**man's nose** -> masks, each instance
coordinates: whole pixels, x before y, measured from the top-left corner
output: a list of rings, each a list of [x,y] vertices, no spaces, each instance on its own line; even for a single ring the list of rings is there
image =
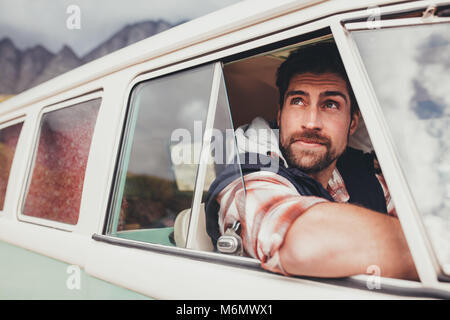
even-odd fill
[[[319,108],[315,107],[311,107],[306,110],[305,111],[304,118],[302,126],[307,129],[316,130],[321,130],[323,125]]]

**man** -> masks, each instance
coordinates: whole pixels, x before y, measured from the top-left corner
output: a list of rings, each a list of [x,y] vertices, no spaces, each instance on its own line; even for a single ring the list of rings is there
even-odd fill
[[[245,191],[240,179],[226,172],[218,177],[211,187],[207,199],[207,228],[213,242],[230,227],[238,220],[241,225],[240,233],[246,254],[260,260],[263,268],[287,275],[299,275],[325,277],[340,277],[366,273],[369,267],[375,265],[381,270],[381,276],[409,279],[417,279],[417,274],[386,185],[374,155],[363,153],[347,146],[349,138],[356,130],[360,115],[343,66],[334,43],[326,42],[308,46],[293,52],[277,71],[277,84],[280,95],[280,107],[277,118],[277,125],[270,127],[264,120],[257,118],[248,126],[238,129],[236,133],[239,147],[246,161],[241,164],[245,182]],[[254,141],[254,135],[248,133],[252,129],[267,129],[274,135],[279,126],[279,145],[269,142]],[[268,168],[264,157],[281,162],[277,172]],[[255,164],[248,164],[249,155],[256,152],[260,160]],[[252,143],[258,147],[252,149]]]

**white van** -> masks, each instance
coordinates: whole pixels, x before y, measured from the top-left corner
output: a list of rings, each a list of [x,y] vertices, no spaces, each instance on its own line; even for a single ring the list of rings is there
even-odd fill
[[[243,2],[181,25],[82,66],[14,97],[0,104],[0,299],[7,299],[293,299],[367,299],[450,298],[450,106],[448,90],[450,83],[450,1],[311,0],[249,1]],[[178,155],[190,152],[194,160],[211,154],[212,129],[229,132],[259,116],[271,121],[277,113],[276,69],[293,49],[321,41],[335,41],[366,124],[353,144],[376,151],[421,281],[381,278],[375,269],[364,275],[335,279],[288,277],[263,270],[255,259],[216,252],[205,230],[204,198],[210,184],[221,170],[220,165],[210,161],[187,165],[176,161]],[[191,144],[177,143],[183,133],[191,136]]]

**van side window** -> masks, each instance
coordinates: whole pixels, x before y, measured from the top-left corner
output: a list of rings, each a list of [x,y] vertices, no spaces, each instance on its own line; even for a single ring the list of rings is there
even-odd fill
[[[146,81],[136,85],[132,91],[123,139],[116,179],[111,213],[106,234],[128,239],[171,246],[175,246],[173,228],[176,216],[181,212],[190,210],[192,203],[205,122],[207,115],[213,75],[213,64]],[[189,161],[184,162],[179,159],[182,154],[189,155]],[[187,139],[189,144],[178,143]]]
[[[32,175],[29,183],[23,210],[24,215],[75,225],[78,221],[84,178],[90,147],[101,99],[94,99],[68,107],[44,113],[41,120],[40,127],[39,141],[33,160]]]
[[[23,123],[22,122],[0,129],[0,211],[3,210],[4,203],[9,176],[11,167],[15,152],[16,147],[22,127]]]
[[[351,33],[356,44],[391,133],[406,180],[438,260],[444,273],[450,275],[450,139],[450,100],[448,92],[448,86],[450,79],[450,44],[449,23],[402,27],[388,29],[356,31]]]

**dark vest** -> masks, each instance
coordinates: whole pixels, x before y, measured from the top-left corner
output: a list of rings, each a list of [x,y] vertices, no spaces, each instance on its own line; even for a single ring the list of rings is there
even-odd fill
[[[387,213],[386,202],[383,190],[378,180],[375,175],[374,160],[374,154],[365,154],[361,151],[348,147],[338,160],[336,166],[344,181],[345,185],[350,197],[349,203],[357,204],[372,210],[383,213]],[[240,165],[243,175],[262,170],[274,170],[270,168],[278,168],[276,173],[284,177],[290,181],[301,195],[322,197],[330,201],[335,201],[326,189],[324,189],[320,183],[300,170],[294,167],[287,168],[281,163],[275,166],[273,162],[279,160],[260,154],[256,155],[247,153],[240,155]],[[211,238],[214,246],[220,236],[218,221],[219,204],[216,200],[217,195],[229,184],[237,178],[240,177],[238,163],[230,165],[223,170],[210,187],[206,199],[206,226],[207,232]],[[256,160],[256,164],[251,164],[250,159]]]

